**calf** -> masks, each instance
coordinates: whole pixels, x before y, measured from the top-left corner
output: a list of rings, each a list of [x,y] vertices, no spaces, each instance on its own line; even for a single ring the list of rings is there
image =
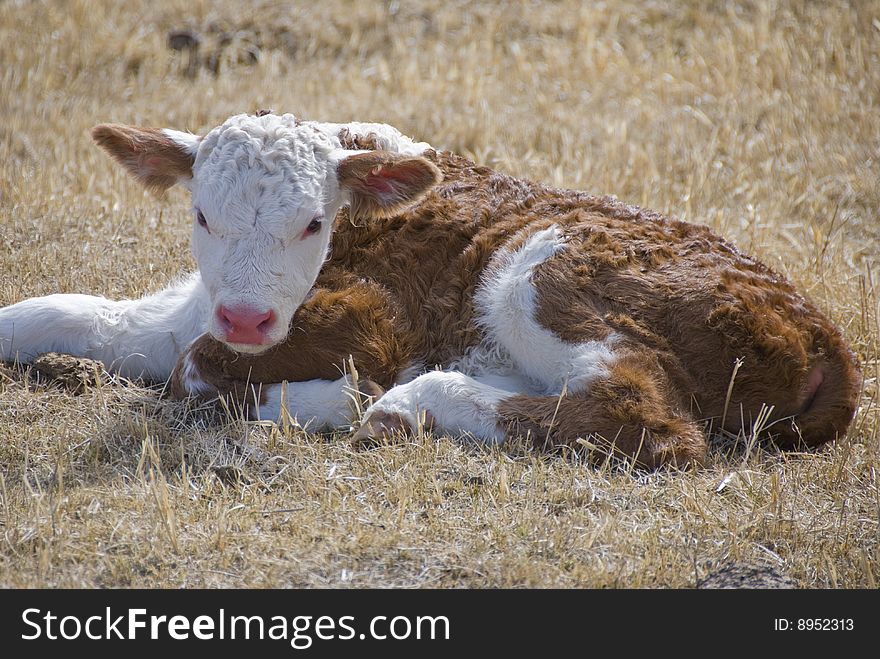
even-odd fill
[[[316,427],[345,427],[352,423],[350,363],[386,392],[368,407],[354,439],[361,442],[424,425],[491,444],[521,434],[541,445],[587,447],[592,456],[623,455],[646,467],[700,463],[706,454],[706,424],[735,433],[748,428],[766,407],[768,436],[781,448],[813,447],[843,435],[855,412],[861,381],[855,360],[836,327],[785,279],[702,226],[677,221],[604,197],[522,181],[411,140],[387,125],[305,122],[288,115],[234,116],[204,136],[107,124],[94,128],[94,139],[148,188],[164,189],[178,182],[193,193],[193,249],[199,272],[142,300],[113,301],[91,296],[55,295],[27,300],[0,310],[0,352],[24,362],[44,351],[59,351],[98,359],[122,374],[170,381],[174,396],[235,396],[255,417],[277,419],[285,412]]]

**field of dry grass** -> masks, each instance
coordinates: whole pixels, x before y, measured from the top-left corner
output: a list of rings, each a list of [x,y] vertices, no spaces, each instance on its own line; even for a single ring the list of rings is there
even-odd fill
[[[865,394],[849,439],[815,454],[772,455],[742,439],[715,442],[706,469],[688,473],[644,473],[588,466],[570,456],[546,456],[517,445],[487,452],[449,438],[428,437],[367,452],[353,452],[343,437],[318,437],[167,402],[157,390],[110,381],[75,395],[10,368],[0,373],[0,586],[9,587],[377,587],[688,587],[731,564],[764,568],[800,587],[875,588],[880,580],[880,462],[878,405],[880,284],[880,1],[702,3],[694,1],[516,2],[205,2],[200,0],[7,2],[0,10],[0,305],[55,291],[136,297],[159,288],[193,263],[188,251],[189,220],[183,191],[158,199],[143,192],[90,143],[88,128],[106,120],[205,131],[231,114],[269,108],[315,119],[380,121],[513,174],[618,197],[713,227],[791,278],[841,326],[864,366]],[[199,49],[184,47],[195,34]]]

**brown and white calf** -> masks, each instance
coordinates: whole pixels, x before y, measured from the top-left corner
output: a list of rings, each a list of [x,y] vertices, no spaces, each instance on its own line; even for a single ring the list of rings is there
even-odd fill
[[[838,329],[785,279],[702,226],[676,221],[614,200],[519,180],[407,138],[385,124],[329,124],[267,114],[234,116],[205,136],[105,124],[94,130],[95,140],[147,186],[161,189],[180,182],[193,197],[193,249],[200,271],[162,292],[138,301],[113,301],[90,296],[58,295],[31,299],[0,310],[0,351],[23,361],[50,349],[95,358],[123,374],[171,381],[175,396],[233,395],[263,419],[278,419],[283,410],[314,427],[352,424],[350,380],[343,374],[350,356],[360,374],[388,390],[366,410],[358,441],[427,423],[437,430],[493,443],[525,434],[541,445],[592,446],[592,456],[624,455],[647,467],[698,463],[705,457],[707,424],[736,433],[772,406],[767,432],[781,448],[812,447],[843,436],[854,414],[861,384],[858,368]]]

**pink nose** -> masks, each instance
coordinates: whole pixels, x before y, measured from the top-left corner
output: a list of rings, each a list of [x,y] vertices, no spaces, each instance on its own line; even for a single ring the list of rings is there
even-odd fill
[[[226,341],[232,343],[258,345],[266,343],[266,335],[271,329],[275,323],[276,317],[274,311],[270,310],[263,312],[256,311],[247,307],[238,307],[228,308],[222,305],[218,307],[216,314],[219,324],[224,332]]]

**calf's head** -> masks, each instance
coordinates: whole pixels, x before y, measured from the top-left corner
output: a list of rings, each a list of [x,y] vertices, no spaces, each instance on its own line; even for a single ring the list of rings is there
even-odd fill
[[[312,288],[328,252],[335,215],[347,203],[360,218],[391,215],[414,203],[441,177],[436,167],[425,159],[383,151],[345,151],[327,135],[288,116],[266,115],[236,115],[202,137],[169,129],[157,130],[114,124],[98,125],[92,133],[94,140],[148,188],[163,190],[178,183],[191,191],[193,221],[192,250],[214,307],[207,330],[236,351],[256,354],[285,339],[292,316]]]

